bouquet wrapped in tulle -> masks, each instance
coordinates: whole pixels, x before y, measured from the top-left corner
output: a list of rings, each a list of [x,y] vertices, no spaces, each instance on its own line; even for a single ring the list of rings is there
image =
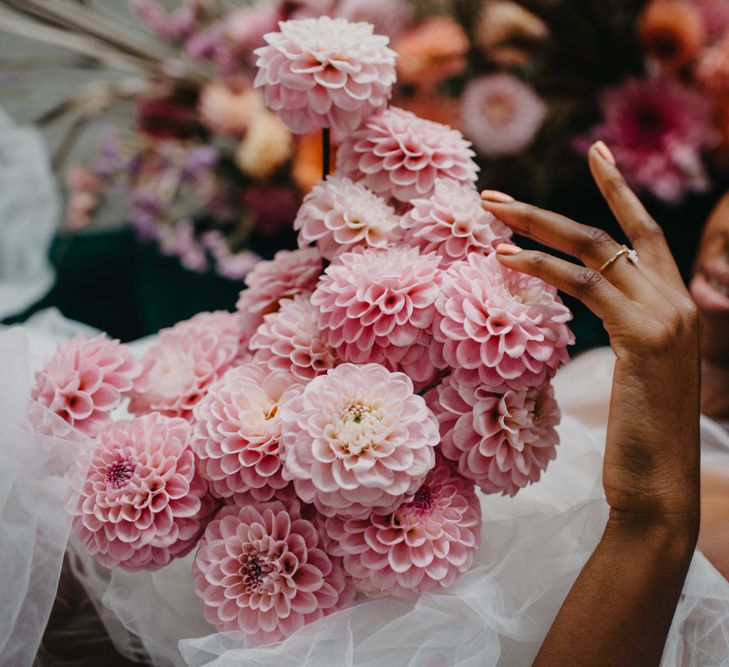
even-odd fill
[[[72,531],[103,566],[131,571],[158,570],[196,549],[190,577],[206,620],[250,644],[278,642],[305,625],[354,603],[355,595],[411,597],[449,585],[470,568],[481,541],[481,508],[476,491],[510,496],[538,480],[556,454],[559,412],[550,383],[574,338],[566,325],[571,315],[550,285],[500,265],[494,247],[510,238],[509,228],[481,207],[475,184],[478,168],[469,144],[458,131],[388,104],[395,76],[395,53],[371,25],[326,17],[283,22],[257,51],[258,79],[268,105],[294,133],[321,129],[348,133],[337,154],[338,170],[318,183],[304,201],[294,222],[300,248],[259,263],[248,275],[235,312],[202,313],[162,332],[141,359],[105,336],[63,342],[36,377],[33,397],[93,441],[90,459],[70,470]]]

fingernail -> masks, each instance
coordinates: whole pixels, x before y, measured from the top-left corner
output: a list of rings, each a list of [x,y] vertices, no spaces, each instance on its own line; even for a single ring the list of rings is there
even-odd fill
[[[518,254],[522,252],[522,249],[512,244],[505,243],[501,243],[496,246],[496,250],[497,254],[509,256]]]
[[[594,145],[594,147],[601,157],[610,163],[611,165],[616,166],[616,161],[614,156],[612,152],[606,144],[602,141],[597,141]]]
[[[514,198],[507,194],[499,191],[493,190],[484,190],[481,194],[481,198],[484,200],[493,202],[498,203],[506,203],[513,202]]]

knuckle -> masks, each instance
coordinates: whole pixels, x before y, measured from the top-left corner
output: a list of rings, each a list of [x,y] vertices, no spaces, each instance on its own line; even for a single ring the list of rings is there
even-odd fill
[[[529,258],[529,262],[532,269],[537,273],[541,271],[548,261],[548,257],[546,253],[539,251],[534,251]]]
[[[617,247],[617,244],[609,234],[600,228],[588,226],[584,228],[582,238],[579,246],[580,256],[594,256],[597,250],[603,249],[609,247]]]
[[[587,267],[581,267],[576,270],[575,281],[578,287],[578,290],[583,294],[593,290],[600,285],[602,281],[602,277],[600,273]]]
[[[634,227],[634,239],[646,240],[655,242],[665,240],[665,236],[663,230],[650,216],[646,215],[640,217],[637,221]]]

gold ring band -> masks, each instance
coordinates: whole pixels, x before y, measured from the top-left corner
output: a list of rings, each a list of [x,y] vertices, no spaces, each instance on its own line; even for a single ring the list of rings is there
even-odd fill
[[[638,257],[636,252],[632,249],[625,245],[623,246],[597,270],[601,274],[623,255],[627,256],[629,261],[635,265],[638,261]]]

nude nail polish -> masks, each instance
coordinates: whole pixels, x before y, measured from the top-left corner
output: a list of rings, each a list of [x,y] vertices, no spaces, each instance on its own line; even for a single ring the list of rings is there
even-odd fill
[[[499,191],[491,190],[484,190],[481,194],[481,198],[484,200],[496,203],[509,203],[514,201],[514,198],[507,194]]]
[[[522,252],[522,249],[512,244],[505,243],[501,243],[496,246],[496,253],[501,255],[510,256],[518,254]]]
[[[598,141],[593,145],[602,158],[609,162],[611,165],[616,166],[616,161],[614,156],[612,152],[606,144],[602,141]]]

